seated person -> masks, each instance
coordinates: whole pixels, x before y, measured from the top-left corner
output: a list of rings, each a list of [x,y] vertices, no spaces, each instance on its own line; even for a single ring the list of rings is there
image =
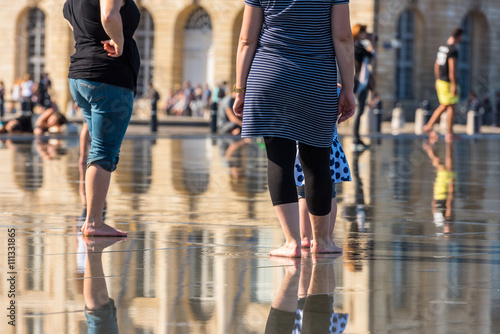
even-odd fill
[[[57,111],[55,107],[47,108],[35,121],[34,114],[23,115],[9,121],[4,125],[0,125],[0,133],[6,133],[4,132],[14,133],[18,132],[27,133],[33,133],[36,135],[41,135],[45,132],[48,131],[56,133],[61,131],[62,126],[67,123],[66,117],[58,111]]]
[[[225,96],[219,103],[218,107],[217,120],[217,128],[219,134],[227,134],[238,135],[241,133],[242,123],[242,119],[234,114],[233,110],[233,106],[235,98],[235,92],[234,94]]]

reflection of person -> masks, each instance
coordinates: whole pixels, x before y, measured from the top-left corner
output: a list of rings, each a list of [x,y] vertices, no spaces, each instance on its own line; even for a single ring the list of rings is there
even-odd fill
[[[333,295],[335,291],[334,264],[332,259],[321,259],[319,254],[313,254],[312,263],[302,263],[299,270],[297,259],[291,259],[287,263],[280,261],[285,270],[285,275],[279,290],[274,298],[266,325],[265,333],[269,334],[316,333],[326,333],[331,334],[344,332],[347,325],[348,314],[335,313],[333,309]]]
[[[440,46],[434,66],[434,71],[436,79],[436,89],[440,104],[433,114],[428,122],[423,129],[429,136],[430,142],[436,142],[438,138],[437,133],[433,130],[433,126],[439,119],[442,113],[447,111],[447,127],[446,140],[451,140],[453,136],[453,126],[455,107],[459,100],[459,88],[457,75],[458,63],[458,45],[462,39],[464,31],[460,28],[456,28],[452,33],[445,46]]]
[[[42,140],[40,137],[35,140],[36,145],[36,149],[39,156],[45,161],[55,159],[62,155],[66,154],[66,149],[62,145],[62,140],[52,138],[48,140]]]
[[[350,222],[349,233],[345,233],[344,249],[345,251],[346,267],[351,271],[360,271],[362,268],[362,264],[361,260],[369,254],[369,247],[367,247],[368,242],[361,241],[362,233],[367,233],[366,220],[366,213],[367,209],[365,203],[363,184],[362,180],[359,174],[359,158],[365,151],[353,152],[352,171],[352,175],[354,186],[354,203],[344,205],[344,218]]]
[[[357,97],[357,110],[354,117],[353,134],[353,151],[361,151],[366,149],[369,147],[360,138],[359,132],[360,124],[360,120],[365,108],[367,98],[370,89],[373,90],[374,83],[373,78],[370,74],[369,65],[374,56],[374,52],[372,44],[368,39],[367,29],[366,25],[357,24],[352,27],[355,52],[355,85],[354,89]]]
[[[139,24],[140,13],[134,1],[94,0],[89,1],[75,0],[67,0],[64,6],[64,16],[73,30],[75,41],[75,53],[71,58],[69,73],[70,89],[87,122],[91,139],[91,147],[88,158],[86,175],[87,215],[82,231],[85,235],[104,236],[123,236],[127,234],[105,224],[102,218],[104,204],[112,173],[116,168],[119,158],[119,151],[132,114],[134,95],[137,85],[137,77],[140,66],[139,53],[133,35]]]
[[[285,245],[271,252],[273,256],[301,257],[297,196],[294,179],[294,165],[297,140],[299,144],[300,157],[306,180],[306,199],[313,226],[313,235],[315,242],[311,250],[315,252],[332,252],[337,250],[328,235],[330,218],[332,186],[330,181],[329,156],[338,110],[341,122],[349,118],[354,111],[353,46],[349,18],[348,0],[334,0],[328,9],[322,1],[309,1],[305,3],[297,1],[246,0],[237,58],[237,75],[235,89],[236,94],[234,111],[237,116],[243,116],[242,137],[264,137],[268,158],[268,179],[271,198],[285,235]],[[344,88],[337,99],[336,65],[338,61]],[[292,26],[288,22],[302,22]]]
[[[445,160],[444,164],[434,151],[433,146],[428,143],[424,143],[423,147],[431,160],[432,164],[436,169],[436,178],[434,184],[432,208],[435,226],[443,226],[443,224],[452,220],[453,216],[454,184],[456,175],[454,170],[453,161],[453,151],[452,142],[447,142],[446,147]],[[445,232],[449,232],[449,224],[444,224]]]
[[[126,240],[123,238],[92,238],[82,237],[86,247],[86,254],[87,256],[85,268],[83,293],[85,302],[85,315],[87,319],[88,334],[108,334],[119,333],[118,328],[115,303],[113,299],[109,298],[105,277],[102,264],[102,254],[103,250],[119,241]]]

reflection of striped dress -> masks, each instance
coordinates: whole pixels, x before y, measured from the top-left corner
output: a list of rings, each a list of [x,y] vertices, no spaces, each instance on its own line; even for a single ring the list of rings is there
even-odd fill
[[[336,92],[337,75],[335,54],[331,32],[331,5],[348,3],[348,0],[245,0],[246,4],[256,7],[262,7],[264,14],[264,27],[259,39],[259,43],[247,81],[247,90],[245,100],[242,137],[267,136],[280,137],[319,147],[331,147],[337,115],[338,98]]]

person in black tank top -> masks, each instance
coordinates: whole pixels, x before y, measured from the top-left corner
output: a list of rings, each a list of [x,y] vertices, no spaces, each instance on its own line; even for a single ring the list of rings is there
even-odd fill
[[[133,0],[67,0],[63,9],[64,16],[73,31],[75,42],[75,52],[71,57],[68,77],[72,95],[84,115],[89,130],[91,145],[87,161],[86,182],[87,212],[86,220],[81,230],[84,235],[99,236],[124,237],[127,233],[105,224],[103,220],[103,209],[112,171],[116,170],[121,145],[132,114],[134,94],[136,90],[140,62],[138,48],[132,36],[139,25],[140,13]]]

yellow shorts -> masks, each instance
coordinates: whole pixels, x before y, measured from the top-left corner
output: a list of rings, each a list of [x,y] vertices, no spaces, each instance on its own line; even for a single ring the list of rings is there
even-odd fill
[[[448,106],[449,105],[454,105],[458,103],[459,102],[460,90],[458,84],[457,87],[457,93],[455,96],[451,91],[451,84],[452,83],[441,80],[437,79],[439,80],[436,80],[436,89],[438,97],[440,104]]]

